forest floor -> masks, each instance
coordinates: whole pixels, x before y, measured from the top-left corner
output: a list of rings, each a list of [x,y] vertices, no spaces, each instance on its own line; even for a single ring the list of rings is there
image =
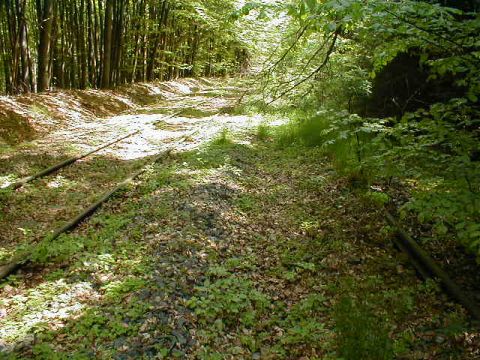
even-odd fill
[[[31,263],[0,284],[0,358],[78,359],[182,358],[215,359],[332,359],[343,358],[466,359],[480,358],[478,330],[470,330],[464,310],[444,296],[434,282],[421,283],[405,257],[394,249],[382,213],[369,197],[350,188],[318,148],[278,148],[261,124],[285,122],[280,116],[255,114],[235,105],[244,92],[242,85],[216,83],[179,83],[169,96],[160,91],[157,101],[144,106],[130,107],[122,115],[65,122],[28,143],[3,145],[1,152],[3,183],[22,176],[133,130],[143,129],[142,135],[14,192],[1,192],[0,257],[6,259],[21,245],[36,241],[71,217],[128,174],[147,163],[154,153],[170,148],[178,150],[144,174],[135,184],[115,197],[77,229],[53,242],[38,246]],[[151,124],[181,107],[187,110],[183,115],[161,122],[158,128]]]

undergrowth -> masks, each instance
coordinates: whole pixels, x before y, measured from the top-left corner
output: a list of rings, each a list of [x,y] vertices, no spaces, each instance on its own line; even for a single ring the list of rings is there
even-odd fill
[[[408,120],[378,119],[362,118],[354,114],[325,109],[318,111],[292,113],[290,123],[273,130],[275,143],[280,149],[292,146],[318,147],[331,159],[339,174],[346,177],[354,187],[360,187],[367,190],[369,185],[380,184],[387,192],[370,196],[377,197],[380,205],[385,205],[390,197],[388,192],[393,184],[402,184],[410,193],[410,198],[399,209],[401,217],[415,216],[418,222],[431,227],[430,239],[449,240],[453,234],[459,243],[475,255],[480,256],[480,226],[477,221],[480,217],[480,165],[468,157],[475,148],[474,133],[454,131],[453,126],[445,120],[435,119],[435,127],[431,126],[432,115],[422,114],[407,115]],[[411,123],[412,115],[417,123]]]
[[[388,335],[388,329],[383,319],[375,316],[365,303],[355,301],[348,297],[341,299],[335,309],[335,316],[339,353],[342,358],[353,360],[371,359],[372,360],[384,360],[393,359],[393,348],[392,343]]]
[[[275,141],[275,129],[267,128],[254,145],[238,144],[232,134],[225,131],[214,141],[198,151],[177,155],[166,164],[156,166],[144,176],[137,187],[117,196],[83,227],[52,242],[47,240],[32,253],[33,264],[50,269],[40,284],[18,295],[7,297],[3,306],[11,308],[0,330],[10,342],[20,344],[10,353],[43,359],[92,358],[107,359],[119,357],[131,358],[266,359],[385,359],[410,355],[421,346],[408,330],[413,318],[428,327],[442,329],[451,339],[464,330],[463,314],[452,309],[451,328],[444,328],[414,308],[423,301],[429,306],[440,297],[435,287],[415,287],[415,276],[408,272],[397,274],[398,262],[382,251],[369,256],[353,235],[351,219],[343,210],[355,203],[354,212],[362,214],[363,201],[383,202],[384,198],[373,193],[357,200],[349,190],[335,187],[336,178],[320,147],[299,145],[282,148]],[[44,319],[51,314],[65,314],[54,326]],[[8,291],[19,284],[19,277],[12,276],[5,285]],[[27,320],[32,317],[39,319],[32,329]],[[29,338],[30,347],[21,344]]]

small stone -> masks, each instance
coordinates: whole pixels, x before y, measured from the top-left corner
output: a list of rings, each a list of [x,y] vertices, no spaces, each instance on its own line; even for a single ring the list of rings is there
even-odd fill
[[[441,344],[445,342],[446,339],[442,336],[439,335],[435,337],[435,341],[437,344]]]

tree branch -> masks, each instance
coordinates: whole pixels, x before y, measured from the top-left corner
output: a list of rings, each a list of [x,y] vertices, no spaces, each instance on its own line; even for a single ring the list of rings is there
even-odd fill
[[[273,71],[286,57],[290,52],[296,45],[300,39],[305,33],[308,28],[309,24],[306,24],[300,31],[295,40],[292,44],[278,60],[268,69],[265,71],[269,72]]]
[[[300,81],[298,82],[268,103],[267,105],[270,105],[278,100],[295,89],[296,88],[304,83],[310,79],[324,68],[327,64],[330,58],[330,57],[334,50],[339,33],[338,29],[334,34],[332,42],[328,50],[324,60],[320,66],[318,67],[311,73],[306,77]]]

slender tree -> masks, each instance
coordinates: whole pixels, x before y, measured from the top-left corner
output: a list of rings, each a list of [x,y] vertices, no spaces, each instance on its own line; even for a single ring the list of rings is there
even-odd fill
[[[217,75],[236,70],[234,64],[238,63],[237,54],[241,54],[239,41],[230,41],[234,33],[227,30],[234,25],[225,18],[225,12],[234,11],[233,0],[225,0],[220,7],[218,1],[206,0],[0,0],[0,93],[14,94],[33,91],[43,91],[53,88],[79,88],[94,87],[109,88],[129,82],[163,80],[183,76]],[[218,62],[231,63],[218,73],[214,69],[223,67]]]
[[[51,73],[50,63],[51,51],[51,40],[53,20],[53,4],[52,0],[37,0],[38,6],[37,5],[39,20],[40,18],[40,36],[38,50],[38,91],[44,91],[48,89],[50,85]]]

